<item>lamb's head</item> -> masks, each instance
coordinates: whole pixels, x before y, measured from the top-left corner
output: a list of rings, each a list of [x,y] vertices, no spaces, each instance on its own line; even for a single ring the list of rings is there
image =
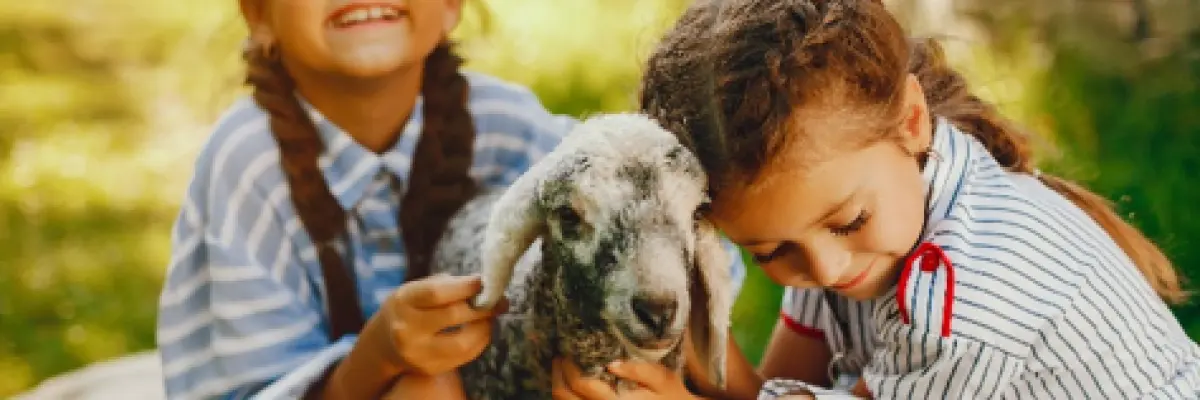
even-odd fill
[[[595,116],[580,123],[562,143],[513,184],[495,205],[483,248],[483,291],[475,300],[478,307],[491,307],[500,299],[511,278],[514,263],[538,237],[542,239],[543,271],[550,279],[544,298],[554,310],[561,350],[588,371],[598,372],[609,361],[632,358],[680,366],[680,344],[686,332],[711,381],[723,386],[729,311],[732,302],[728,286],[728,260],[713,227],[701,216],[706,204],[704,174],[697,159],[670,134],[648,118],[633,113]]]

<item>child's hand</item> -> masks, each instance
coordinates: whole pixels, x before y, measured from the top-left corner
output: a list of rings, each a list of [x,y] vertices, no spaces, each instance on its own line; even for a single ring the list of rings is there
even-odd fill
[[[428,376],[420,373],[408,374],[397,380],[382,398],[382,400],[438,399],[445,400],[466,399],[460,377],[457,371],[452,371],[436,376]]]
[[[480,281],[477,276],[451,276],[437,275],[401,285],[384,303],[376,316],[372,318],[372,339],[381,351],[388,352],[400,374],[416,372],[432,376],[451,371],[479,356],[490,342],[494,316],[504,311],[508,303],[503,303],[489,311],[473,310],[467,301],[481,289]]]
[[[553,364],[552,379],[554,400],[585,399],[589,400],[630,399],[697,399],[686,388],[682,379],[664,366],[653,363],[630,361],[613,363],[609,367],[609,371],[618,377],[638,383],[640,387],[618,396],[614,390],[601,380],[582,378],[578,367],[574,363],[564,359],[556,359]]]
[[[639,383],[640,388],[621,398],[644,399],[692,399],[697,398],[689,392],[684,383],[683,378],[661,364],[638,361],[626,361],[611,363],[608,370],[618,377]]]

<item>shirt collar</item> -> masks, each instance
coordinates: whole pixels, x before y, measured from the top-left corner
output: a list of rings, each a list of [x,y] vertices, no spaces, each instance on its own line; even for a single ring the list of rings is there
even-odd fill
[[[356,206],[366,194],[369,185],[381,171],[387,170],[401,182],[407,181],[411,169],[412,157],[423,126],[423,98],[418,96],[411,113],[403,128],[398,141],[389,149],[381,154],[374,153],[357,142],[350,135],[330,121],[313,106],[297,93],[297,98],[317,128],[320,139],[325,147],[318,159],[318,164],[331,192],[343,209],[348,211]]]
[[[962,132],[942,117],[938,117],[931,144],[930,153],[925,162],[922,173],[924,180],[928,186],[926,209],[927,214],[924,235],[928,235],[937,223],[948,217],[963,188],[968,173],[972,168],[973,160],[982,155],[984,151],[976,142],[974,138]]]

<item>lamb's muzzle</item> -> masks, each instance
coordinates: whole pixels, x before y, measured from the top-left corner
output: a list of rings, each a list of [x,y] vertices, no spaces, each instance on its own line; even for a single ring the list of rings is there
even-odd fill
[[[631,308],[637,318],[637,322],[652,334],[649,339],[660,339],[658,340],[645,340],[644,346],[653,346],[655,342],[661,343],[661,339],[669,333],[669,329],[678,314],[679,302],[672,297],[664,297],[649,295],[634,296],[631,302]]]

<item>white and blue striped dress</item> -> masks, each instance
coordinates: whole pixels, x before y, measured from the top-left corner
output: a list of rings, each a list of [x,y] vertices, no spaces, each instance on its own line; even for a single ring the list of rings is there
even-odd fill
[[[200,154],[172,235],[173,252],[161,297],[157,337],[169,399],[234,398],[295,398],[329,366],[349,351],[355,338],[352,334],[333,344],[328,338],[329,318],[324,299],[322,275],[314,247],[294,211],[279,160],[279,149],[269,130],[267,114],[248,98],[243,98],[221,118]],[[306,104],[327,148],[319,161],[329,188],[347,212],[349,243],[348,266],[354,269],[360,303],[366,317],[372,316],[405,276],[405,260],[397,222],[399,199],[390,176],[403,183],[410,170],[411,156],[421,131],[422,103],[419,99],[397,144],[381,155],[368,151]],[[468,107],[477,130],[472,176],[484,187],[505,187],[553,148],[576,122],[573,118],[549,113],[530,90],[483,74],[467,72],[470,94]],[[739,287],[745,268],[737,261],[732,272]]]
[[[1120,248],[1086,213],[1030,175],[1006,172],[977,140],[939,119],[934,139],[933,152],[922,174],[930,188],[929,215],[920,245],[902,269],[898,284],[887,294],[871,301],[855,301],[814,289],[786,289],[782,310],[782,322],[800,334],[823,339],[835,355],[834,367],[840,374],[861,378],[874,398],[927,398],[950,399],[999,398],[1111,398],[1200,399],[1200,350]],[[769,383],[762,396],[788,385],[782,380]]]

